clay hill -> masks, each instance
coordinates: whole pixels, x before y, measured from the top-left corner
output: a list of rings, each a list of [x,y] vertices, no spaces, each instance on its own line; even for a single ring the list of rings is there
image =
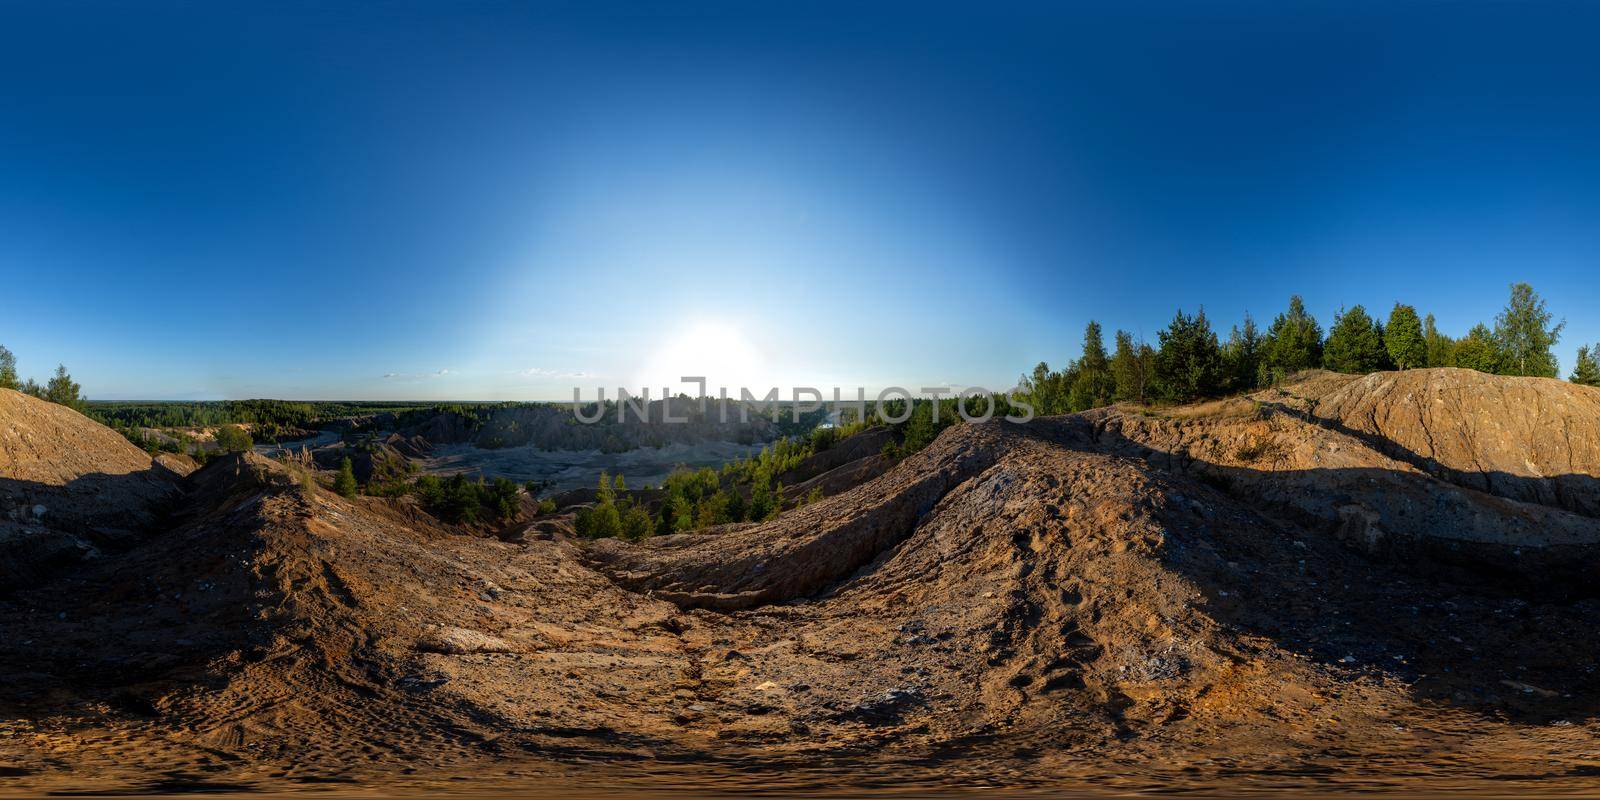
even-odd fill
[[[442,525],[405,499],[338,497],[300,469],[251,455],[220,459],[184,478],[149,462],[76,413],[0,391],[0,492],[9,521],[45,496],[78,514],[49,528],[92,541],[106,516],[140,527],[29,586],[7,585],[0,610],[0,773],[18,790],[479,789],[516,787],[798,789],[907,785],[1142,790],[1300,788],[1595,789],[1600,778],[1600,683],[1591,644],[1600,630],[1595,558],[1600,538],[1600,392],[1554,381],[1430,370],[1356,377],[1318,373],[1249,397],[1168,409],[1110,408],[1026,424],[957,425],[891,468],[872,447],[847,446],[808,469],[828,496],[773,519],[636,542],[493,536]],[[8,537],[40,520],[7,522]],[[32,569],[7,549],[10,570]]]
[[[52,567],[94,554],[100,549],[128,544],[154,524],[159,514],[176,500],[182,489],[176,479],[191,468],[185,461],[170,456],[158,463],[114,431],[94,423],[74,411],[9,390],[0,390],[0,586],[13,586],[33,581]]]

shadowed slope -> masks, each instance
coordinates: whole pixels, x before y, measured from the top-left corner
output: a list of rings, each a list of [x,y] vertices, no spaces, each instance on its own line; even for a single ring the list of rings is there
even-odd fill
[[[1305,412],[1312,421],[1360,438],[1380,451],[1448,481],[1500,497],[1554,507],[1600,518],[1600,389],[1553,379],[1498,376],[1470,370],[1448,368],[1375,373],[1334,383],[1325,377],[1283,387],[1284,405]]]
[[[175,471],[132,445],[121,435],[71,409],[8,389],[0,389],[0,593],[37,582],[56,568],[107,549],[125,547],[142,535],[180,494]]]

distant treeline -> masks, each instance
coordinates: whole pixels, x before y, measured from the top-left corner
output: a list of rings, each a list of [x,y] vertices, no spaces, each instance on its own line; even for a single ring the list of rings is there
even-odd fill
[[[337,419],[385,412],[398,413],[418,408],[417,402],[374,402],[296,401],[252,399],[242,400],[176,402],[134,402],[94,401],[87,404],[87,414],[106,424],[118,423],[123,426],[159,428],[184,428],[213,427],[230,424],[250,424],[268,439],[280,431],[313,429],[323,423]]]
[[[1291,297],[1287,309],[1262,333],[1249,315],[1220,341],[1203,309],[1191,316],[1180,309],[1153,346],[1122,330],[1115,332],[1115,350],[1108,354],[1100,324],[1092,320],[1086,327],[1081,357],[1057,372],[1043,362],[1021,378],[1019,388],[1040,414],[1072,413],[1117,402],[1184,401],[1252,390],[1276,384],[1295,372],[1315,368],[1351,373],[1430,367],[1459,367],[1506,375],[1558,377],[1558,363],[1552,351],[1566,323],[1553,323],[1544,301],[1526,283],[1512,284],[1509,302],[1491,327],[1480,322],[1458,340],[1439,331],[1432,313],[1420,318],[1414,306],[1396,302],[1385,322],[1374,318],[1359,304],[1337,314],[1326,336],[1299,296]],[[1580,347],[1570,381],[1600,387],[1600,348]]]

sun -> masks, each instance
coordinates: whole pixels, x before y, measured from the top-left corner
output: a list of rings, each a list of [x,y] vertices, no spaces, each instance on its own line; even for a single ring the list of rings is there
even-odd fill
[[[765,359],[738,327],[728,323],[712,321],[700,321],[671,336],[655,350],[636,379],[637,388],[650,387],[653,396],[659,396],[662,387],[669,387],[674,394],[680,392],[695,394],[697,386],[683,383],[680,378],[687,376],[701,376],[706,379],[708,396],[716,396],[718,387],[728,386],[730,396],[737,397],[740,387],[747,387],[758,394],[764,394],[769,386],[761,383],[768,380]]]

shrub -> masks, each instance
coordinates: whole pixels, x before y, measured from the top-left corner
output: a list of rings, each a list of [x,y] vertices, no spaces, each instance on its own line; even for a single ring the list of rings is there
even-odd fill
[[[412,488],[425,510],[444,521],[471,524],[483,519],[497,521],[514,517],[518,509],[518,488],[515,482],[505,478],[498,478],[486,484],[483,480],[470,480],[464,475],[458,474],[443,480],[431,474],[419,477]]]
[[[217,431],[216,438],[217,445],[223,452],[232,453],[248,451],[253,447],[253,441],[248,432],[238,425],[224,425]]]

